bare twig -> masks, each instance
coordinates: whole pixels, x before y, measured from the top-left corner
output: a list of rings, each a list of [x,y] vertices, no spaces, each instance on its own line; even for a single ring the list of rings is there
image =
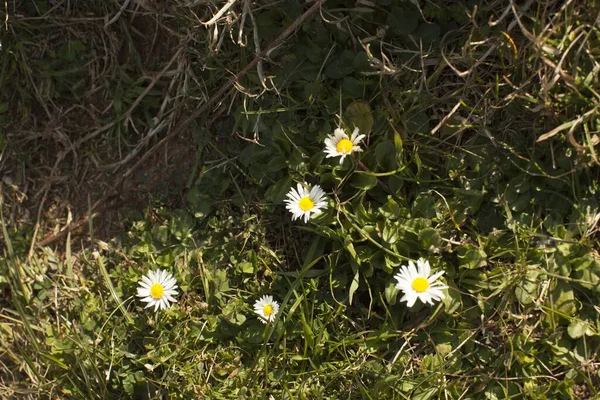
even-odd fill
[[[119,10],[113,18],[105,24],[104,28],[106,29],[109,26],[118,20],[122,14],[129,4],[131,0],[125,0],[123,4]]]
[[[157,74],[156,74],[152,80],[142,93],[138,96],[126,112],[122,114],[119,118],[95,130],[74,143],[74,149],[78,148],[83,143],[93,138],[103,132],[111,128],[116,124],[129,117],[148,93],[149,93],[156,84],[166,73],[170,68],[174,61],[178,59],[181,54],[182,50],[181,47],[162,70]]]
[[[460,100],[453,108],[438,124],[431,132],[431,134],[435,134],[447,121],[447,120],[451,118],[461,105],[461,104]]]
[[[498,43],[495,43],[478,59],[472,67],[465,71],[460,71],[447,59],[442,52],[442,56],[447,65],[460,77],[464,77],[472,73],[476,69],[496,50],[499,45]],[[519,13],[514,8],[515,18],[509,25],[506,30],[506,32],[509,32],[518,24],[524,29],[519,18]],[[534,0],[529,0],[521,9],[521,13],[525,12],[534,2]],[[528,31],[524,31],[524,33],[527,37],[528,33],[533,39],[533,37]],[[512,0],[509,7],[514,7]]]
[[[568,129],[569,138],[571,138],[573,133],[574,129],[597,111],[600,105],[596,105],[596,106],[582,115],[575,119],[564,123],[539,137],[535,142],[541,142],[550,138],[563,131]],[[572,143],[578,148],[583,148],[578,144]]]
[[[203,22],[204,25],[209,26],[213,24],[219,20],[233,5],[237,0],[229,0],[209,21],[205,22]]]
[[[260,41],[257,23],[250,7],[250,1],[246,0],[245,3],[244,8],[248,13],[250,15],[250,19],[253,27],[253,37],[256,55],[260,58],[261,52]],[[258,76],[262,85],[264,89],[268,89],[265,84],[266,79],[264,76],[263,66],[262,59],[259,59],[257,66],[257,70]]]

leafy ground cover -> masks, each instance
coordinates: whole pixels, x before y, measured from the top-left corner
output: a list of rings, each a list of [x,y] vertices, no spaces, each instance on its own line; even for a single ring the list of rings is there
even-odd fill
[[[600,257],[598,253],[600,171],[598,167],[600,6],[596,1],[374,1],[247,1],[207,2],[75,2],[15,1],[4,4],[0,56],[0,138],[2,177],[0,292],[0,394],[5,398],[146,399],[600,399]],[[443,301],[407,307],[393,277],[409,260],[426,259],[447,287]],[[136,297],[139,279],[158,268],[171,272],[178,284],[177,304],[155,313]],[[296,184],[320,185],[327,195],[327,208],[307,222],[292,219],[283,200]],[[338,128],[365,134],[360,151],[345,158],[326,158],[324,141]],[[275,321],[265,325],[254,312],[254,303],[267,294],[281,305]],[[301,18],[306,18],[282,41],[279,35]]]

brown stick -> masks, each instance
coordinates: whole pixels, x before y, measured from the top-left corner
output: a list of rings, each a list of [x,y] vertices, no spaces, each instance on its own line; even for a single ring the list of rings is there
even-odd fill
[[[223,98],[226,92],[232,88],[236,82],[258,64],[259,61],[264,58],[273,50],[281,45],[297,28],[301,26],[304,21],[321,7],[328,0],[317,0],[307,11],[283,32],[247,65],[226,83],[206,102],[186,119],[177,126],[162,139],[151,148],[131,167],[122,175],[112,187],[112,189],[108,191],[92,206],[90,214],[70,224],[62,230],[57,233],[53,234],[47,236],[38,243],[39,246],[46,246],[63,237],[68,233],[82,226],[88,221],[100,215],[106,206],[105,203],[108,198],[116,194],[121,187],[123,182],[145,163],[149,157],[155,153],[170,141],[185,130],[190,123],[206,112],[212,104]]]

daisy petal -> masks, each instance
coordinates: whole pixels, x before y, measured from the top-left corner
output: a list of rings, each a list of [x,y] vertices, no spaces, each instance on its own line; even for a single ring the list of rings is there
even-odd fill
[[[444,274],[444,271],[439,271],[433,274],[428,260],[420,258],[416,264],[410,259],[407,265],[402,265],[399,272],[393,276],[396,281],[395,288],[403,292],[403,295],[400,301],[405,301],[408,307],[412,307],[418,298],[424,304],[433,305],[435,301],[439,301],[445,298],[443,290],[448,289],[448,286],[437,280]]]
[[[175,296],[179,293],[175,290],[177,287],[177,281],[170,272],[159,269],[154,271],[150,271],[138,281],[137,296],[141,298],[140,301],[147,303],[145,308],[154,307],[155,311],[168,308],[172,303],[176,302]],[[162,290],[151,290],[154,285],[158,285],[162,286]]]

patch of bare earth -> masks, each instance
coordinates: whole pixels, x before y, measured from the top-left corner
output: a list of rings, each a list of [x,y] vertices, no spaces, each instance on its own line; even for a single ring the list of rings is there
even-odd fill
[[[4,218],[8,228],[23,242],[18,244],[31,250],[62,230],[70,223],[86,217],[94,205],[103,210],[90,226],[87,222],[74,232],[85,240],[92,225],[95,238],[108,238],[121,229],[121,223],[132,210],[140,211],[155,197],[175,206],[181,203],[182,194],[196,157],[196,148],[188,140],[174,141],[144,162],[143,166],[127,179],[121,179],[124,172],[186,116],[185,75],[191,73],[190,62],[183,50],[185,39],[178,31],[178,22],[157,10],[148,10],[138,5],[125,10],[112,6],[73,5],[63,4],[44,12],[17,2],[9,10],[9,30],[3,39],[4,58],[15,66],[14,73],[5,75],[4,96],[11,112],[2,131],[5,143],[0,160],[0,189]],[[61,244],[65,240],[61,238],[46,243]],[[102,198],[102,204],[94,204]]]

